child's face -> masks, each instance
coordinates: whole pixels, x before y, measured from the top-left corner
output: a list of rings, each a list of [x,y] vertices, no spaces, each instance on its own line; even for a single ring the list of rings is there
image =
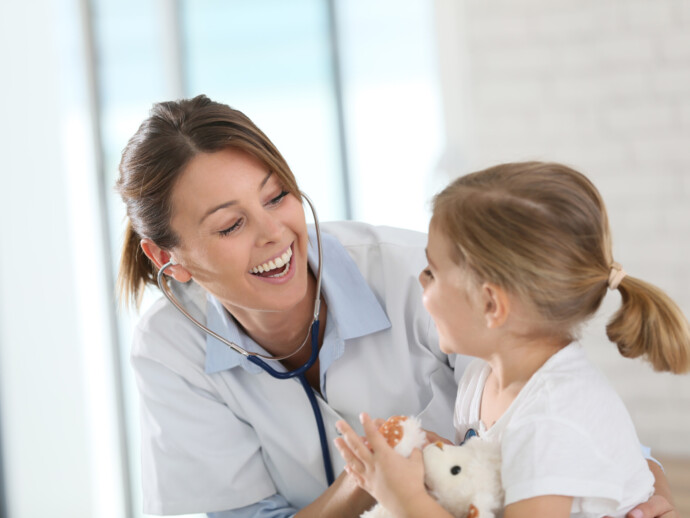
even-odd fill
[[[429,265],[418,277],[423,288],[423,303],[436,325],[439,334],[441,350],[446,353],[456,353],[480,356],[481,334],[485,329],[483,313],[478,302],[473,296],[472,283],[467,272],[459,265],[453,261],[451,244],[446,236],[439,231],[432,218],[430,226],[426,252]]]

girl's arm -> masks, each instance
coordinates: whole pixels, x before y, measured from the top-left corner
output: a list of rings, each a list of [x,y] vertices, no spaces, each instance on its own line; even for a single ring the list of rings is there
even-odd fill
[[[573,497],[558,495],[546,495],[522,500],[508,505],[505,509],[504,514],[504,518],[533,518],[539,516],[554,518],[570,518]]]
[[[453,518],[427,492],[424,485],[424,468],[421,450],[415,450],[408,459],[400,455],[389,446],[368,415],[362,414],[360,418],[365,431],[367,443],[344,421],[338,421],[337,426],[343,437],[336,439],[335,444],[347,463],[346,470],[353,478],[359,486],[368,492],[389,511],[396,516],[405,517],[426,517]]]

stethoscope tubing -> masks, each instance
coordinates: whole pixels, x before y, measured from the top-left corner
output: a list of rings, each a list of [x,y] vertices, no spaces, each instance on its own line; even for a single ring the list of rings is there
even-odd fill
[[[319,321],[315,320],[312,325],[311,330],[311,343],[312,351],[309,359],[300,367],[292,371],[282,372],[275,370],[262,359],[256,356],[249,356],[248,361],[252,362],[260,367],[270,375],[275,378],[280,379],[298,378],[309,400],[314,414],[321,445],[322,454],[328,485],[331,485],[334,481],[334,474],[330,454],[329,445],[325,429],[323,417],[315,394],[306,377],[306,371],[313,366],[318,357],[318,347]]]
[[[238,353],[246,357],[248,361],[258,366],[268,374],[277,379],[298,378],[310,402],[316,422],[321,448],[325,473],[328,485],[332,484],[335,479],[330,454],[329,443],[326,432],[322,413],[313,389],[306,378],[306,371],[314,365],[318,357],[319,350],[318,343],[321,283],[323,258],[320,227],[315,207],[305,193],[300,194],[307,201],[313,214],[317,240],[318,262],[313,320],[304,342],[294,351],[287,355],[276,357],[248,351],[210,329],[192,316],[173,295],[167,284],[164,274],[165,270],[175,264],[172,260],[161,267],[157,275],[157,282],[160,289],[169,301],[189,320],[206,333],[212,336]],[[309,359],[301,366],[291,371],[280,372],[269,365],[263,360],[284,360],[299,352],[308,340],[311,334],[311,353]]]

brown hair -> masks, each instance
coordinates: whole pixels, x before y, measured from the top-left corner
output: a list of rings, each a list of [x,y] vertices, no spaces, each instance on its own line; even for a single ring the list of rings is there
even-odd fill
[[[140,245],[142,237],[150,239],[164,250],[179,245],[179,239],[169,226],[173,211],[171,196],[175,182],[192,159],[199,153],[212,153],[228,148],[240,149],[257,158],[282,181],[287,191],[301,199],[295,178],[283,157],[264,133],[247,117],[239,111],[201,95],[191,99],[154,104],[149,115],[129,141],[122,153],[116,189],[126,205],[127,221],[118,277],[118,289],[121,300],[139,304],[143,290],[147,284],[156,284],[157,268],[145,255]]]
[[[554,163],[527,162],[504,164],[458,178],[433,199],[433,219],[438,228],[454,243],[455,263],[467,268],[474,281],[495,283],[531,302],[550,328],[571,338],[575,329],[597,311],[606,292],[613,259],[608,217],[600,193],[584,175],[564,165]],[[660,289],[627,275],[618,286],[623,304],[607,325],[607,333],[624,357],[645,356],[655,370],[681,373],[690,370],[690,331],[687,320],[676,304]]]

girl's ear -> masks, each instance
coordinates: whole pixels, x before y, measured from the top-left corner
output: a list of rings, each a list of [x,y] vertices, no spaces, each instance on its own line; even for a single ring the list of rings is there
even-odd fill
[[[484,316],[487,328],[491,329],[501,327],[506,321],[510,312],[510,303],[509,298],[505,290],[501,287],[492,283],[484,283],[481,287],[481,299],[483,303],[484,312]]]
[[[147,238],[141,239],[140,246],[145,254],[159,269],[166,264],[172,259],[172,255],[167,251],[162,249],[151,240]],[[193,277],[190,272],[180,264],[174,264],[166,269],[164,273],[170,276],[179,282],[186,283]]]

